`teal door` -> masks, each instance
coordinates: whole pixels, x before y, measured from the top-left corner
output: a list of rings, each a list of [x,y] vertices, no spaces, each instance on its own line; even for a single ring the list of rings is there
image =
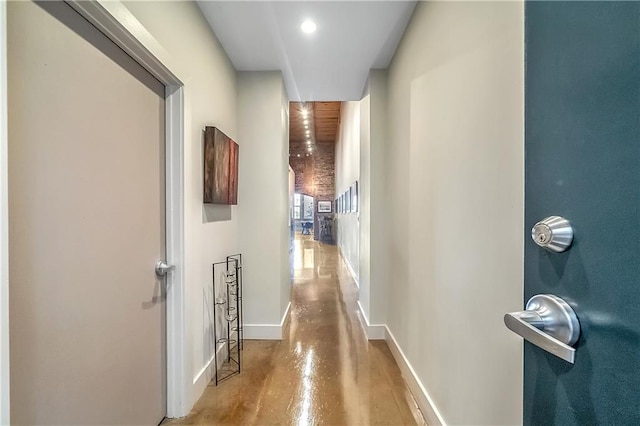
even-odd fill
[[[640,425],[640,4],[636,2],[557,2],[531,1],[526,4],[525,155],[525,302],[535,294],[554,294],[569,302],[578,317],[582,328],[573,365],[527,342],[524,351],[524,424],[557,425],[597,424],[618,425]],[[562,253],[552,253],[537,246],[530,237],[530,229],[537,221],[552,215],[564,216],[574,227],[574,241],[570,249]]]

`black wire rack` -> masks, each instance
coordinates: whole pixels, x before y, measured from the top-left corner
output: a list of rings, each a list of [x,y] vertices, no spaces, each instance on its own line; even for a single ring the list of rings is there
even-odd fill
[[[215,385],[241,372],[241,352],[243,345],[242,298],[242,254],[229,255],[224,262],[213,263],[213,278],[212,282],[214,301],[213,311],[214,315],[214,327],[213,325],[215,348]]]

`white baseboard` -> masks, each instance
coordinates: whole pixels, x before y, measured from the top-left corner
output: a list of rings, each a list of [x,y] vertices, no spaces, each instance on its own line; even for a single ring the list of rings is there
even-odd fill
[[[197,374],[193,377],[193,387],[191,388],[190,399],[191,400],[189,406],[193,407],[211,381],[215,377],[214,362],[216,356],[214,355],[208,360]],[[216,351],[217,358],[220,360],[221,358],[220,354],[226,349],[226,343],[223,343]]]
[[[393,356],[401,371],[402,375],[406,382],[428,426],[446,425],[445,421],[406,357],[387,325],[381,324],[371,324],[359,300],[358,303],[358,317],[366,335],[369,340],[385,340]],[[359,286],[358,279],[348,259],[344,256],[339,246],[339,252],[355,282]]]
[[[446,426],[446,423],[429,394],[401,349],[392,333],[387,326],[384,326],[386,334],[386,341],[401,371],[403,376],[423,415],[427,425],[434,426],[439,425]]]
[[[249,340],[282,340],[284,332],[289,320],[291,303],[289,302],[280,324],[243,324],[243,338]]]
[[[371,325],[359,300],[357,303],[359,309],[358,316],[362,325],[368,340],[386,340],[386,326],[378,324]]]
[[[194,376],[193,380],[193,384],[196,385],[204,378],[207,383],[212,377],[212,369],[213,363],[215,359],[215,354],[207,361],[198,373]],[[220,352],[224,346],[220,346],[222,347],[216,352]]]
[[[224,359],[226,356],[226,352],[224,352],[227,347],[227,342],[225,342],[220,345],[216,351],[216,356],[211,355],[211,357],[198,372],[193,379],[193,384],[198,386],[198,382],[204,379],[205,381],[205,386],[209,383],[215,374],[213,367],[213,361],[217,356],[218,362],[218,368],[224,363]],[[231,339],[236,339],[232,334]],[[224,357],[221,353],[225,353]]]
[[[359,288],[359,279],[352,266],[348,260],[344,256],[343,258],[350,273],[357,287],[358,286]]]
[[[344,255],[340,246],[339,247],[338,245],[339,253],[341,257],[345,263],[349,272],[353,279],[357,287],[359,288],[359,278],[354,269],[349,261]]]
[[[287,307],[280,324],[281,330],[281,339],[285,339],[286,337],[285,333],[286,334],[290,321],[290,314],[291,302],[289,302]]]

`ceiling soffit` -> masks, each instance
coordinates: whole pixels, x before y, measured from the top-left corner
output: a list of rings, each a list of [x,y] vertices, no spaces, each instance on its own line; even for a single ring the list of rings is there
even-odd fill
[[[199,6],[236,69],[240,71],[282,70],[289,99],[293,101],[337,101],[360,100],[369,74],[370,69],[382,69],[387,68],[416,5],[416,1],[388,1],[198,1]],[[303,34],[299,26],[305,19],[312,19],[317,25],[317,30],[312,34]]]

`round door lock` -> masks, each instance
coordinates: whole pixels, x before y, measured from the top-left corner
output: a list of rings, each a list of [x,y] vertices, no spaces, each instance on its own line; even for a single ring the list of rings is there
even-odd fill
[[[553,252],[563,252],[569,248],[573,240],[573,230],[569,221],[559,216],[550,216],[535,224],[532,230],[532,239],[537,245]]]

